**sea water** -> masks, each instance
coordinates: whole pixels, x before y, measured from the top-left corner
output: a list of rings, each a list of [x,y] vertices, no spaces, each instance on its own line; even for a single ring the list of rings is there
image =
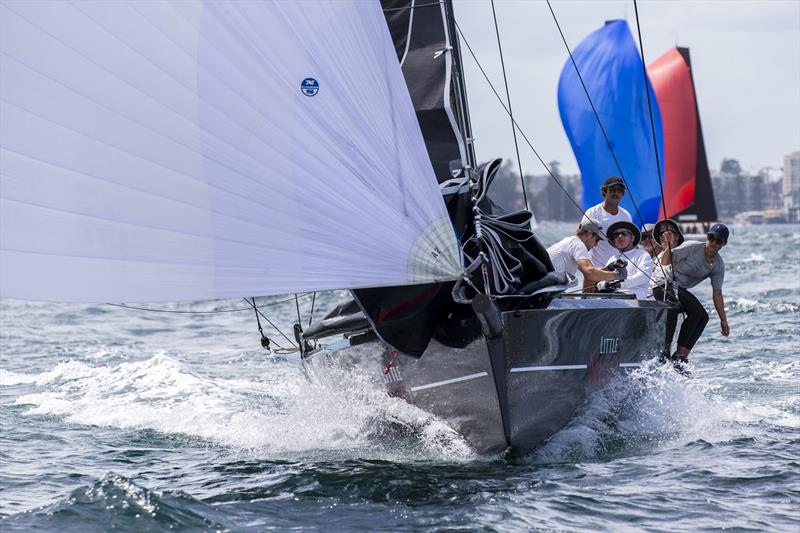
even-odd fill
[[[738,530],[798,531],[800,524],[800,227],[783,226],[736,227],[723,255],[727,266],[724,290],[732,336],[721,337],[707,281],[694,290],[712,317],[692,355],[691,380],[653,363],[627,379],[615,381],[592,397],[561,432],[529,456],[480,455],[440,419],[399,399],[387,397],[372,369],[336,371],[323,382],[309,382],[295,354],[267,353],[260,345],[254,314],[243,300],[145,306],[167,312],[144,311],[104,305],[73,305],[0,301],[0,531],[44,531],[286,530],[517,530],[534,529],[611,531]],[[258,299],[264,313],[288,335],[297,313],[294,298]],[[573,231],[570,225],[544,225],[537,230],[547,245]],[[345,297],[346,293],[328,293],[314,300],[317,317]],[[290,343],[261,319],[267,335],[286,349]],[[303,321],[309,318],[312,297],[303,295],[298,301]]]

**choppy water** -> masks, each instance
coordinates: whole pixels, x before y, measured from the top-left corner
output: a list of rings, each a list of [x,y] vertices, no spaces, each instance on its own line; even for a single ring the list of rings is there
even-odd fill
[[[791,226],[739,227],[723,252],[727,265],[725,290],[732,336],[720,337],[707,283],[696,291],[712,313],[712,322],[693,353],[693,380],[658,367],[643,369],[635,380],[614,383],[588,403],[572,424],[528,457],[479,456],[440,420],[399,400],[386,397],[377,381],[360,374],[342,373],[333,385],[308,383],[295,356],[268,355],[261,350],[252,313],[198,314],[147,313],[101,305],[57,305],[11,301],[0,302],[0,529],[76,531],[202,529],[252,531],[298,527],[324,530],[436,529],[517,531],[524,528],[575,530],[687,530],[731,528],[745,530],[798,531],[800,521],[800,228]],[[228,301],[157,307],[183,311],[245,308],[244,301]],[[286,326],[296,312],[292,302],[270,307],[268,316]],[[552,242],[570,229],[563,225],[540,228],[545,241]],[[332,306],[336,294],[318,300],[318,309]],[[304,298],[301,309],[307,315],[311,300]]]

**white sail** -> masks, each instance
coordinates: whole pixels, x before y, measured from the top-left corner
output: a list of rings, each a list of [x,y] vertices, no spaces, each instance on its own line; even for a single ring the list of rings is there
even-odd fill
[[[0,296],[57,301],[176,301],[427,282],[456,278],[462,270],[458,246],[442,200],[380,6],[371,2],[122,2],[2,1],[0,14]]]

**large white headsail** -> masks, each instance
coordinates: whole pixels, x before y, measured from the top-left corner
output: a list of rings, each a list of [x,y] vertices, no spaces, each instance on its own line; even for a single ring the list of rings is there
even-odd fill
[[[0,295],[54,301],[173,301],[426,282],[456,278],[461,270],[460,256],[380,6],[371,2],[83,2],[4,0],[0,5]]]

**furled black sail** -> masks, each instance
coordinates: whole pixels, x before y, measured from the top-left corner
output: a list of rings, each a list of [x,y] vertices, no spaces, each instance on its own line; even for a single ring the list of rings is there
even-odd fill
[[[433,3],[428,0],[381,0],[387,22],[417,115],[418,120],[436,176],[440,183],[452,178],[450,162],[455,161],[474,166],[474,154],[470,140],[470,127],[467,109],[459,45],[456,36],[451,0]]]

